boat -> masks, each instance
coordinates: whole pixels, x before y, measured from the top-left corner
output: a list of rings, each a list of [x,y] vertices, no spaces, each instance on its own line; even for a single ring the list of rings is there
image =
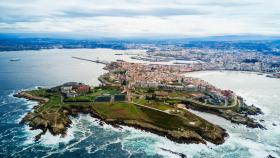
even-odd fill
[[[20,59],[18,58],[14,58],[10,59],[10,61],[20,61]]]

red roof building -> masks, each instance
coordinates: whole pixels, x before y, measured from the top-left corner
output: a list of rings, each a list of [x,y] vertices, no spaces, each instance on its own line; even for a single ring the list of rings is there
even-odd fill
[[[90,91],[91,89],[91,87],[87,85],[80,85],[78,86],[76,91],[79,93],[86,93]]]

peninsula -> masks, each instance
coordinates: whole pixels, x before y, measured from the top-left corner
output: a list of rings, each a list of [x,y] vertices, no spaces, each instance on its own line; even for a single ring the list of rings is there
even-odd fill
[[[33,129],[40,129],[43,131],[34,138],[38,140],[48,131],[54,135],[59,135],[63,136],[67,134],[67,129],[71,124],[70,116],[76,116],[80,113],[90,114],[91,116],[99,119],[104,123],[110,124],[117,127],[121,125],[129,126],[147,131],[163,136],[180,143],[206,143],[206,141],[216,144],[222,144],[228,135],[223,128],[208,121],[188,111],[189,108],[215,114],[236,123],[243,124],[253,128],[263,127],[248,116],[261,113],[260,109],[253,106],[249,106],[244,103],[242,98],[229,90],[221,90],[202,80],[196,78],[184,77],[179,69],[175,66],[138,64],[120,61],[116,62],[107,63],[105,69],[109,71],[99,77],[101,83],[100,86],[94,87],[81,83],[71,82],[55,87],[49,89],[39,88],[35,90],[25,91],[19,93],[14,96],[18,97],[38,101],[39,105],[25,115],[21,122],[27,124]]]

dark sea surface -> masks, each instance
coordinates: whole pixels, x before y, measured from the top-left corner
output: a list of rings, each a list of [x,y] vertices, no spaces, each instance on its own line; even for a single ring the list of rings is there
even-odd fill
[[[77,81],[86,83],[92,85],[99,85],[97,77],[106,71],[102,69],[105,65],[78,60],[71,58],[73,56],[110,61],[118,59],[130,60],[128,55],[118,56],[114,53],[130,53],[132,52],[119,51],[108,49],[80,49],[64,50],[55,49],[53,50],[29,51],[9,52],[0,52],[0,157],[24,157],[28,158],[33,157],[68,157],[122,158],[129,157],[133,158],[150,157],[180,157],[177,155],[161,149],[162,148],[196,158],[203,157],[226,157],[230,158],[245,157],[265,157],[270,154],[276,157],[280,157],[280,125],[279,116],[280,80],[272,79],[261,76],[248,74],[235,74],[232,71],[230,77],[237,76],[236,80],[230,81],[228,83],[222,84],[223,88],[230,88],[233,83],[238,85],[234,90],[240,94],[244,94],[249,103],[259,104],[264,108],[266,114],[257,118],[259,119],[264,118],[267,129],[269,130],[249,129],[241,125],[234,125],[223,119],[211,115],[203,114],[198,114],[209,119],[209,120],[222,126],[228,131],[230,136],[224,144],[219,146],[209,143],[207,145],[185,144],[177,144],[165,138],[153,134],[127,127],[121,129],[117,129],[106,124],[102,126],[99,125],[99,120],[92,118],[88,115],[80,115],[76,118],[72,118],[73,124],[69,129],[66,137],[53,136],[49,133],[43,136],[41,140],[36,142],[34,140],[34,136],[41,131],[38,130],[32,131],[25,125],[19,123],[22,117],[38,103],[22,99],[14,98],[12,94],[25,89],[32,89],[38,86],[49,87],[55,86],[70,81]],[[204,76],[200,74],[196,76],[205,79],[212,84],[219,83],[216,77],[220,75],[225,81],[228,74],[204,74]],[[251,80],[255,79],[256,84],[253,90],[245,86],[249,76]],[[13,58],[18,58],[21,60],[14,62],[9,60]],[[273,122],[278,126],[271,126]],[[267,83],[267,87],[262,85]]]
[[[69,130],[66,138],[54,137],[48,133],[38,142],[34,142],[33,138],[38,131],[30,131],[26,125],[19,124],[20,119],[38,103],[22,99],[14,98],[12,94],[24,89],[33,89],[37,86],[50,87],[70,81],[77,81],[95,85],[99,84],[97,77],[106,71],[102,69],[105,65],[72,59],[71,56],[80,56],[95,59],[99,57],[106,60],[106,57],[110,57],[114,56],[113,51],[104,49],[101,50],[79,49],[75,50],[54,50],[32,51],[8,52],[0,53],[0,131],[0,157],[42,157],[46,156],[55,157],[116,157],[146,157],[145,151],[141,151],[141,142],[137,148],[138,152],[132,153],[124,148],[122,138],[131,132],[125,130],[119,131],[110,126],[106,127],[106,125],[102,127],[98,124],[98,121],[86,115],[82,115],[77,118],[73,118],[73,127]],[[13,58],[20,58],[20,61],[9,61]],[[137,137],[130,139],[138,141]]]

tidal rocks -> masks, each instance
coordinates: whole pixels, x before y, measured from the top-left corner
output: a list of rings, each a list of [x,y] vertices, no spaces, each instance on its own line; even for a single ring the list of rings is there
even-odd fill
[[[31,100],[37,101],[41,103],[46,103],[50,100],[47,98],[41,97],[32,95],[28,93],[23,91],[24,92],[21,92],[17,94],[14,95],[14,97],[23,98]]]
[[[30,112],[22,119],[20,123],[24,123],[29,125],[31,128],[32,129],[41,129],[43,132],[36,136],[35,139],[35,140],[39,140],[41,136],[41,135],[45,134],[46,131],[49,130],[51,134],[56,135],[65,135],[68,127],[70,127],[71,122],[72,123],[68,116],[62,115],[64,114],[59,112],[53,113],[39,113],[35,111],[36,112]]]
[[[173,154],[177,155],[182,158],[187,158],[187,156],[185,154],[177,152],[175,152],[171,150],[163,148],[160,148],[161,150],[166,151]]]
[[[265,122],[266,121],[262,119],[258,120],[261,122]]]
[[[253,118],[248,117],[247,115],[238,113],[232,110],[219,110],[219,114],[218,115],[229,120],[234,123],[241,124],[243,124],[247,126],[248,127],[255,128],[259,128],[263,129],[264,127],[253,119]]]
[[[268,155],[267,158],[277,158],[271,155]]]
[[[263,114],[263,113],[260,108],[253,106],[255,105],[247,106],[249,105],[245,106],[247,105],[240,107],[240,109],[238,111],[239,113],[247,115],[254,115]]]

